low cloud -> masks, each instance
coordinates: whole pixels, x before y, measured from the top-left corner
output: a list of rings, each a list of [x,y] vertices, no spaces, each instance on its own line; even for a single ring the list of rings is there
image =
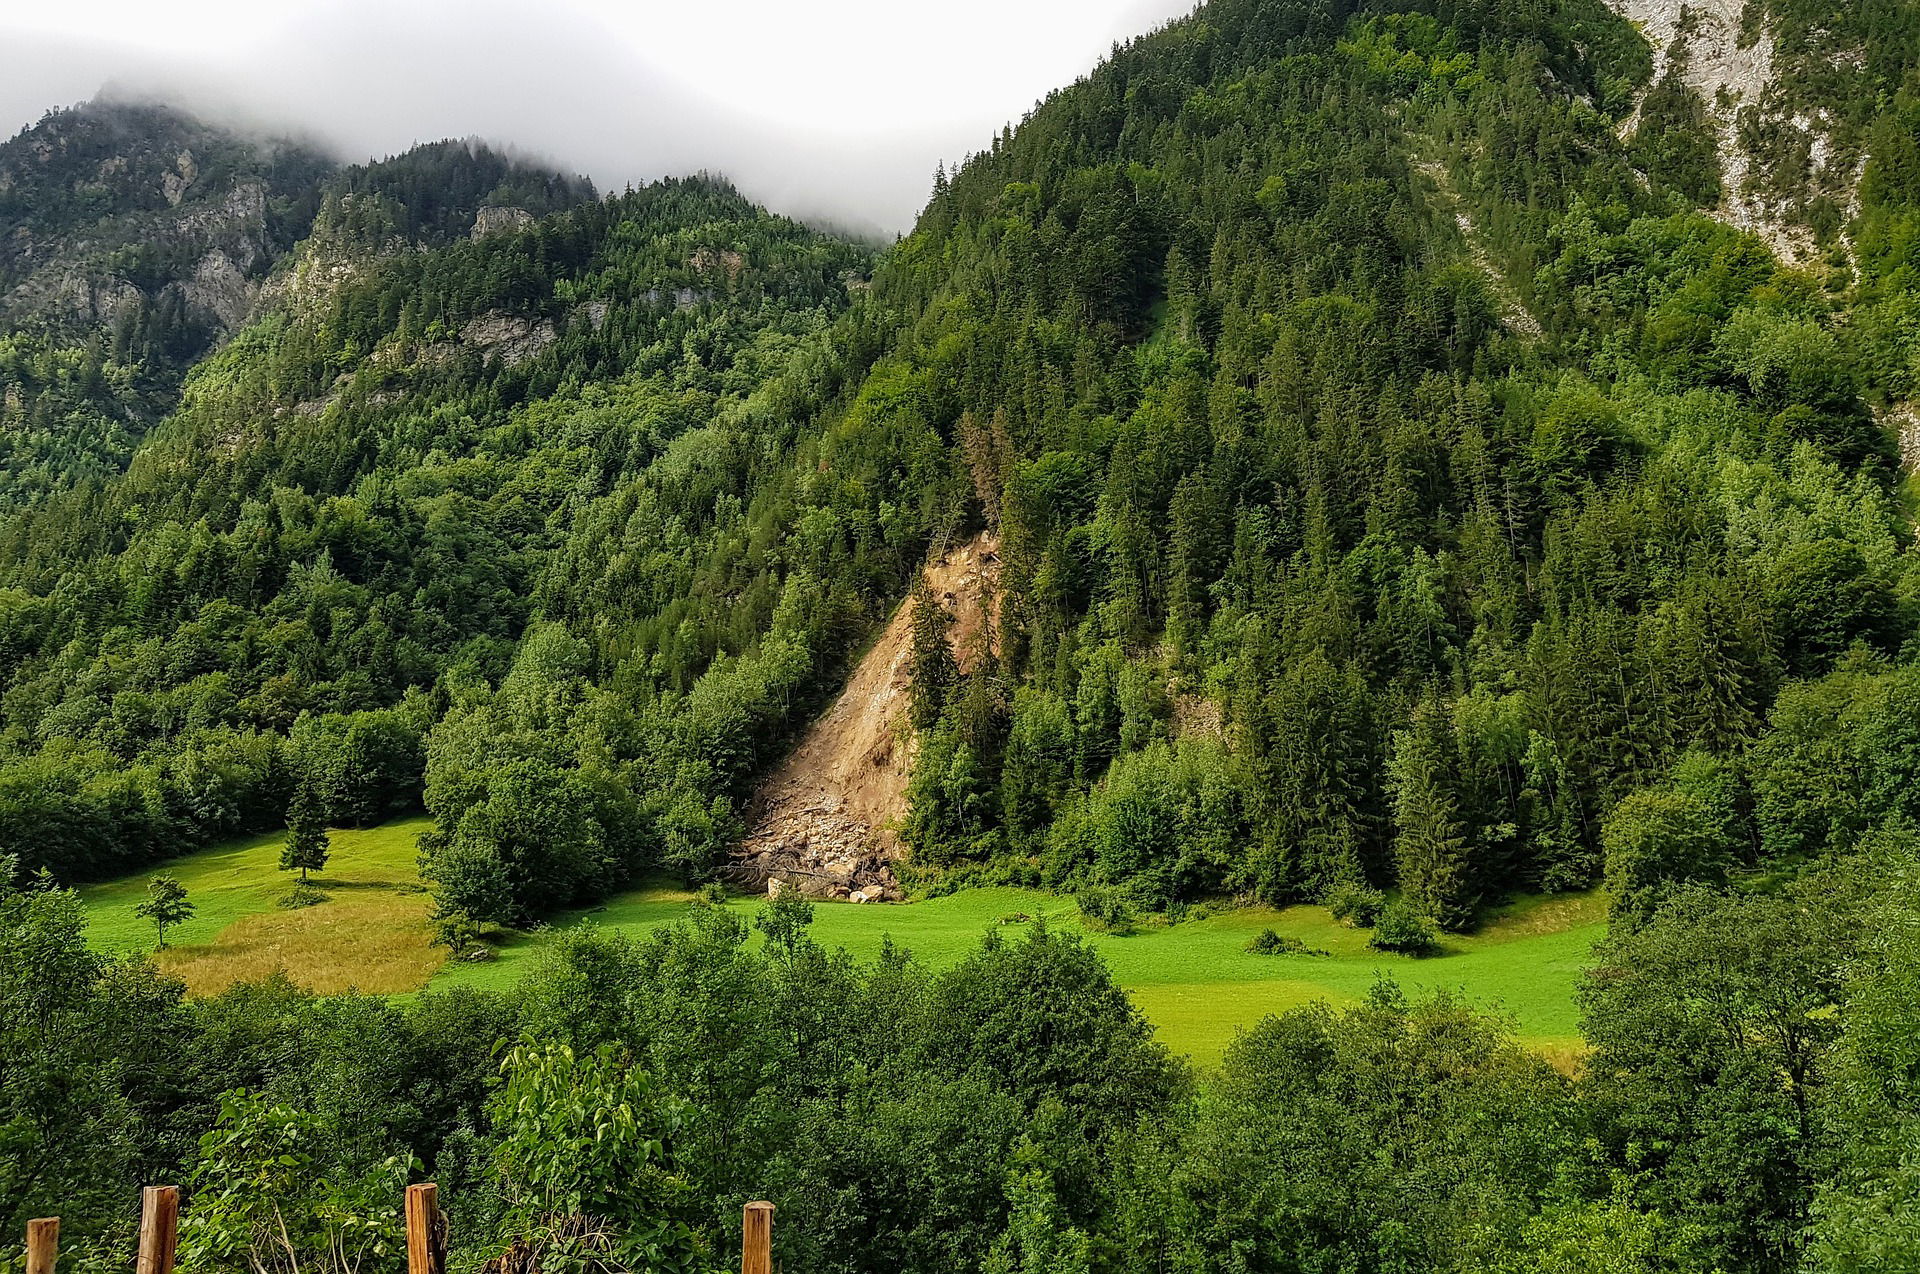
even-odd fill
[[[508,4],[351,1],[300,11],[256,39],[228,38],[165,47],[48,31],[0,32],[9,74],[0,78],[0,127],[24,127],[51,106],[73,104],[109,86],[120,95],[170,99],[204,116],[268,132],[309,136],[351,161],[395,153],[419,141],[476,135],[546,157],[610,190],[668,175],[710,171],[726,173],[749,195],[782,212],[869,233],[903,232],[926,198],[934,167],[982,147],[1045,92],[1085,72],[1115,39],[1146,30],[1191,6],[1180,0],[1034,0],[1035,30],[1051,42],[1013,66],[991,60],[995,36],[1017,41],[1019,30],[950,32],[897,1],[888,12],[903,16],[897,32],[884,22],[835,33],[832,9],[819,9],[821,30],[743,28],[754,0],[721,0],[696,24],[680,8],[595,12]],[[982,8],[1017,8],[1019,0],[990,0]]]

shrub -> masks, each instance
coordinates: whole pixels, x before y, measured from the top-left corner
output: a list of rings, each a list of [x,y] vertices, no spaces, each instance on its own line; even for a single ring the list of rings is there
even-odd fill
[[[1380,917],[1385,901],[1384,893],[1360,882],[1347,880],[1332,885],[1323,900],[1335,919],[1352,927],[1361,928],[1372,928]]]
[[[278,900],[277,905],[285,909],[299,909],[316,905],[328,900],[329,895],[309,885],[297,884]]]
[[[1264,955],[1297,955],[1322,956],[1330,954],[1323,950],[1308,947],[1300,938],[1290,935],[1280,935],[1270,928],[1263,930],[1248,942],[1245,948],[1248,953]]]
[[[1120,890],[1109,886],[1085,886],[1076,892],[1076,900],[1085,923],[1091,930],[1123,936],[1135,933],[1137,926],[1137,916],[1132,905]]]
[[[221,1095],[218,1122],[201,1140],[191,1179],[193,1205],[180,1228],[180,1255],[186,1268],[248,1270],[274,1274],[305,1269],[330,1274],[390,1266],[396,1254],[405,1252],[405,1233],[394,1203],[416,1165],[409,1158],[391,1157],[358,1170],[329,1169],[323,1155],[334,1131],[323,1117],[237,1088]]]
[[[1438,949],[1438,936],[1432,921],[1405,899],[1396,899],[1381,908],[1369,945],[1380,950],[1416,956],[1430,955]]]
[[[435,932],[435,944],[447,947],[454,958],[465,960],[485,960],[491,958],[491,950],[484,944],[479,924],[463,910],[451,909],[439,912],[434,918]]]

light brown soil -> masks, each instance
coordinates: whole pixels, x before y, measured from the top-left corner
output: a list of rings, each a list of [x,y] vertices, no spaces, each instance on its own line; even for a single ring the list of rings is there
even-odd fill
[[[854,669],[840,695],[762,785],[749,812],[749,830],[736,859],[736,876],[753,883],[777,880],[817,896],[866,900],[896,899],[901,895],[890,865],[901,849],[896,829],[903,814],[912,756],[912,736],[906,717],[910,700],[911,608],[903,603]],[[951,638],[963,667],[967,664],[984,621],[984,598],[998,576],[997,540],[982,534],[924,567],[925,579],[956,616]]]

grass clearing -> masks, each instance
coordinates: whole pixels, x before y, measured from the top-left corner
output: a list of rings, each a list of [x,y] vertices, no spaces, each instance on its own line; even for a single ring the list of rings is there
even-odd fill
[[[1144,928],[1133,936],[1091,935],[1116,978],[1173,1048],[1203,1063],[1217,1061],[1236,1032],[1273,1013],[1323,998],[1339,1003],[1356,1002],[1383,975],[1416,994],[1445,989],[1508,1015],[1523,1041],[1566,1065],[1582,1051],[1573,991],[1593,944],[1604,931],[1605,901],[1597,894],[1515,899],[1473,935],[1448,935],[1438,956],[1416,959],[1377,952],[1366,946],[1367,933],[1341,925],[1321,906],[1247,907],[1173,925]],[[1019,929],[1000,920],[1017,913],[1079,930],[1079,912],[1072,900],[1036,891],[992,887],[901,906],[816,903],[813,934],[820,943],[871,959],[888,935],[933,967],[949,966],[974,949],[988,928]],[[622,894],[600,908],[560,917],[555,929],[588,922],[615,932],[640,933],[683,916],[691,894],[671,886],[651,885]],[[505,987],[518,979],[548,940],[545,932],[508,936],[491,963],[446,966],[433,986]],[[1261,956],[1244,950],[1251,937],[1268,927],[1331,954],[1324,956]],[[766,906],[764,898],[737,896],[726,905],[748,919]]]
[[[113,951],[153,950],[153,926],[134,914],[153,875],[169,873],[180,879],[197,911],[192,919],[170,931],[168,948],[153,954],[160,967],[182,978],[194,994],[211,994],[237,981],[261,979],[281,969],[296,983],[322,993],[354,989],[374,993],[402,992],[422,986],[445,960],[445,952],[432,946],[428,918],[430,899],[420,886],[415,859],[417,836],[432,825],[422,816],[370,828],[330,830],[331,853],[326,870],[311,877],[314,887],[327,896],[324,902],[292,911],[277,905],[298,877],[277,867],[284,834],[278,832],[193,853],[117,881],[80,890],[89,913],[89,938],[96,946]]]
[[[175,930],[156,960],[200,995],[283,970],[297,983],[323,993],[350,989],[387,994],[464,985],[502,990],[522,978],[555,929],[586,923],[634,935],[683,918],[692,893],[656,882],[618,895],[603,906],[562,915],[547,929],[505,936],[492,963],[450,963],[430,941],[428,896],[419,888],[414,843],[430,822],[421,816],[369,829],[334,830],[329,868],[313,880],[327,901],[290,911],[277,906],[296,878],[278,870],[282,833],[208,849],[118,881],[82,889],[94,944],[113,951],[152,950],[153,929],[134,914],[151,875],[165,871],[180,878],[198,912]],[[1346,928],[1318,906],[1229,910],[1175,925],[1148,925],[1132,936],[1092,935],[1090,940],[1169,1046],[1203,1063],[1216,1062],[1236,1033],[1272,1013],[1324,998],[1340,1004],[1356,1001],[1383,975],[1418,994],[1445,989],[1506,1014],[1523,1041],[1565,1066],[1582,1053],[1573,992],[1593,944],[1604,932],[1605,902],[1597,893],[1518,899],[1491,917],[1475,935],[1447,935],[1440,955],[1419,960],[1372,951],[1363,931]],[[1024,925],[1000,922],[1017,914],[1080,931],[1079,909],[1071,899],[1031,890],[991,887],[905,905],[816,904],[813,934],[821,943],[869,960],[888,936],[934,968],[950,966],[972,951],[990,928],[1013,935]],[[1246,943],[1266,927],[1329,955],[1251,955]],[[749,920],[766,906],[764,897],[738,895],[726,907]]]

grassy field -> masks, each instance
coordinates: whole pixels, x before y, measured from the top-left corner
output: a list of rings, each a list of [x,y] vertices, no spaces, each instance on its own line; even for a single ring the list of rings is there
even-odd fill
[[[329,865],[311,879],[328,901],[289,911],[276,905],[297,878],[277,869],[283,834],[277,833],[198,852],[115,882],[81,889],[90,917],[90,940],[113,951],[152,950],[155,935],[150,923],[134,915],[151,875],[165,872],[179,877],[196,909],[195,917],[169,932],[167,949],[155,954],[159,965],[182,978],[194,993],[212,993],[236,981],[259,979],[281,968],[296,982],[322,992],[356,989],[380,994],[419,988],[444,961],[444,952],[431,946],[427,918],[430,902],[417,877],[415,841],[431,824],[422,816],[372,828],[332,830]]]
[[[1371,951],[1362,932],[1342,927],[1320,907],[1240,909],[1128,936],[1092,937],[1114,974],[1172,1047],[1203,1062],[1217,1059],[1236,1031],[1268,1014],[1314,1000],[1355,1001],[1384,973],[1415,992],[1446,988],[1506,1014],[1527,1043],[1560,1060],[1572,1058],[1581,1048],[1572,990],[1604,923],[1605,900],[1590,894],[1517,900],[1472,936],[1447,938],[1441,955],[1419,960]],[[280,834],[202,851],[121,881],[84,889],[94,943],[111,951],[151,950],[153,929],[133,914],[152,873],[165,870],[181,878],[197,908],[196,918],[174,930],[158,961],[200,994],[280,970],[312,990],[393,993],[454,986],[507,987],[523,976],[552,930],[507,937],[491,963],[450,965],[428,939],[428,898],[416,877],[415,840],[428,821],[418,817],[370,829],[333,831],[329,868],[314,879],[329,901],[293,911],[276,906],[293,878],[278,870]],[[823,944],[869,958],[887,935],[936,968],[958,961],[1003,917],[1018,913],[1079,929],[1078,911],[1070,899],[1018,889],[980,889],[904,906],[817,903],[813,933]],[[598,908],[557,918],[554,928],[588,923],[635,934],[684,917],[689,893],[657,884],[624,893]],[[1244,951],[1250,937],[1269,926],[1328,956],[1257,956]],[[766,904],[760,896],[737,896],[726,906],[749,918]]]
[[[1322,907],[1248,908],[1125,936],[1097,935],[1092,939],[1115,975],[1170,1046],[1203,1062],[1217,1059],[1236,1031],[1271,1013],[1324,997],[1340,1003],[1359,999],[1382,973],[1415,991],[1447,988],[1508,1015],[1527,1043],[1558,1059],[1572,1058],[1581,1049],[1572,989],[1604,924],[1605,900],[1585,894],[1515,901],[1474,935],[1447,937],[1441,955],[1417,960],[1368,949],[1365,933],[1341,926]],[[813,933],[822,944],[869,958],[887,935],[936,968],[960,960],[1001,917],[1021,913],[1078,929],[1078,910],[1070,899],[1019,889],[979,889],[905,906],[816,903]],[[601,908],[560,918],[558,926],[591,923],[612,931],[636,933],[682,916],[690,895],[676,889],[655,886],[620,895]],[[447,966],[433,984],[502,987],[518,979],[547,938],[536,934],[509,938],[493,963]],[[1329,956],[1258,956],[1244,951],[1249,938],[1267,926]],[[749,916],[765,905],[762,898],[736,897],[727,906]]]

